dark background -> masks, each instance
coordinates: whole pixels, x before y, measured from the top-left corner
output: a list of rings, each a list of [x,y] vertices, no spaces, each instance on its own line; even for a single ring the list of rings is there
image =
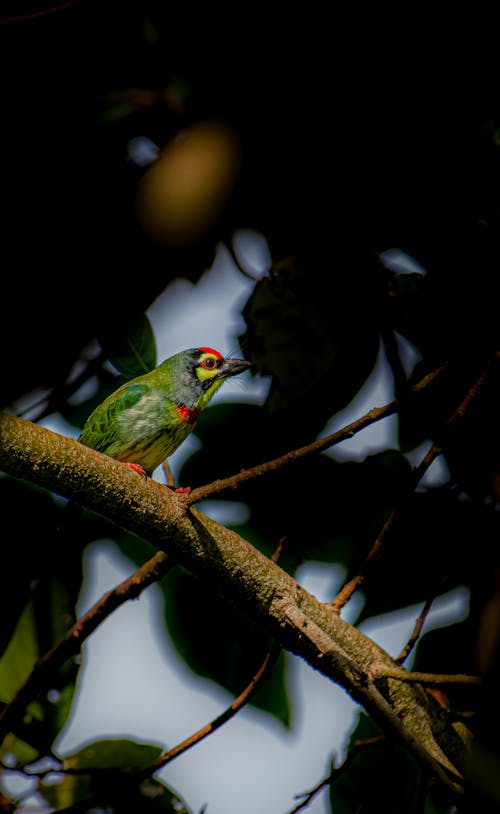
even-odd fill
[[[404,22],[397,29],[361,14],[322,16],[309,8],[294,17],[248,9],[215,18],[194,8],[183,14],[163,2],[85,4],[9,3],[0,10],[2,269],[0,279],[1,407],[38,387],[59,388],[88,341],[121,334],[176,275],[196,280],[211,265],[216,245],[241,228],[258,229],[267,239],[275,265],[269,279],[258,282],[244,310],[247,328],[242,344],[256,371],[274,376],[267,409],[217,407],[198,425],[205,452],[186,464],[183,480],[195,486],[313,439],[332,415],[351,400],[371,370],[381,336],[393,368],[396,393],[405,394],[405,382],[394,344],[394,330],[412,342],[422,356],[415,378],[447,359],[452,363],[449,378],[417,406],[409,405],[400,414],[400,445],[403,452],[438,434],[499,344],[499,259],[498,215],[500,124],[497,89],[490,93],[491,70],[469,43],[457,38],[455,50],[430,22],[416,31]],[[480,735],[492,746],[498,727],[498,617],[482,615],[496,592],[500,442],[497,376],[445,449],[452,480],[445,488],[419,493],[407,507],[397,531],[405,546],[392,545],[368,592],[365,616],[426,599],[444,575],[447,587],[464,584],[471,589],[471,615],[467,623],[423,639],[419,654],[421,669],[473,672],[477,667],[477,640],[482,633],[490,676],[479,722]],[[343,562],[349,571],[362,560],[409,478],[409,466],[400,452],[389,450],[360,464],[341,465],[323,458],[266,481],[266,492],[250,486],[239,495],[252,507],[252,518],[243,535],[270,554],[283,534],[290,540],[284,565],[291,570],[303,557]],[[149,238],[136,217],[136,189],[144,171],[128,159],[129,139],[141,134],[162,147],[185,127],[208,120],[226,121],[240,139],[243,161],[229,200],[210,230],[180,249]],[[44,498],[4,479],[3,492],[19,537],[37,541],[39,554],[24,569],[15,546],[5,552],[5,573],[19,575],[14,601],[4,592],[9,634],[35,578],[42,581],[56,569],[74,600],[80,583],[80,553],[56,550],[49,564],[40,544],[53,538],[55,510]],[[402,278],[384,269],[379,254],[397,246],[425,267],[426,278]],[[216,430],[222,426],[237,443],[222,454]],[[314,538],[304,484],[315,486]],[[180,649],[192,633],[186,611],[184,628],[174,634]],[[252,635],[235,618],[233,636],[245,643]],[[218,680],[241,687],[241,676]],[[332,515],[332,494],[339,500]]]

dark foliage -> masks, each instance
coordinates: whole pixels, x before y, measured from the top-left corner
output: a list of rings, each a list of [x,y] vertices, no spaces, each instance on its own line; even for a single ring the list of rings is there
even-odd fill
[[[394,376],[395,393],[401,400],[398,450],[383,450],[354,465],[317,456],[245,487],[237,496],[248,504],[251,516],[240,533],[270,555],[283,536],[289,541],[281,564],[292,572],[302,560],[342,563],[350,574],[360,565],[387,516],[407,492],[412,471],[404,455],[428,439],[442,441],[451,482],[406,498],[392,539],[367,575],[364,618],[426,599],[439,586],[467,586],[472,596],[468,622],[424,636],[416,654],[418,668],[442,672],[485,670],[487,680],[478,723],[479,739],[494,756],[498,730],[498,626],[498,500],[500,496],[499,365],[464,418],[448,436],[442,430],[499,345],[500,247],[499,243],[500,121],[494,99],[464,64],[443,77],[409,67],[416,55],[389,49],[385,39],[367,46],[355,41],[347,54],[312,15],[287,31],[254,17],[243,34],[240,22],[208,20],[201,37],[193,36],[193,21],[172,12],[171,4],[150,1],[82,8],[76,3],[39,15],[50,4],[20,4],[0,10],[2,213],[3,253],[0,334],[2,408],[40,386],[52,390],[58,411],[79,427],[94,404],[68,406],[63,386],[82,349],[95,338],[123,375],[132,375],[124,361],[132,332],[140,330],[149,365],[155,358],[154,341],[140,315],[175,276],[197,280],[211,263],[217,245],[242,227],[259,230],[268,241],[274,263],[268,276],[258,281],[243,311],[247,329],[240,342],[257,373],[273,376],[267,407],[217,405],[203,414],[198,430],[204,448],[187,462],[181,480],[196,486],[256,464],[313,440],[333,415],[349,403],[371,373],[381,339]],[[2,556],[2,649],[8,642],[29,599],[38,607],[35,627],[28,619],[22,631],[36,658],[70,625],[81,577],[81,547],[101,530],[88,521],[76,550],[61,546],[62,505],[52,497],[2,476],[0,483],[4,530],[9,528]],[[213,220],[181,245],[151,237],[138,215],[137,195],[148,169],[129,160],[128,145],[135,136],[146,136],[162,149],[188,128],[206,122],[225,122],[242,153],[237,176]],[[192,668],[237,693],[261,658],[265,637],[217,601],[207,616],[207,632],[224,626],[224,652],[208,638],[193,645],[192,621],[207,597],[185,574],[173,576],[165,597],[183,608],[182,619],[167,624],[178,649]],[[60,676],[61,713],[45,702],[9,746],[27,759],[48,753],[70,707],[77,667],[74,663]],[[358,759],[331,790],[332,805],[348,812],[354,782],[391,767],[421,789],[419,771],[397,747],[385,744]],[[406,399],[409,384],[398,356],[395,331],[411,342],[422,358],[412,376],[415,381],[446,360],[451,364],[446,377],[418,400]],[[269,685],[254,702],[287,724],[289,713],[281,662]],[[426,276],[399,274],[384,265],[383,253],[396,247],[425,268]],[[131,558],[143,563],[150,552],[146,544],[117,533],[117,541]],[[175,794],[163,788],[158,810],[175,810]],[[98,368],[102,397],[115,385],[107,369]],[[461,708],[465,698],[451,692],[451,704]],[[472,787],[466,805],[473,811],[476,791]],[[481,805],[489,805],[488,791],[480,790]],[[434,799],[432,811],[446,810]]]

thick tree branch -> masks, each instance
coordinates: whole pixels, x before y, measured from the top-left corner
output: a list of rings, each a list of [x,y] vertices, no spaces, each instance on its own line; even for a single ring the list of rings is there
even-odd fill
[[[119,525],[147,539],[161,550],[166,551],[221,595],[257,621],[285,648],[301,656],[326,676],[338,683],[388,731],[404,742],[423,766],[453,793],[458,793],[466,750],[461,733],[450,723],[443,723],[438,707],[420,686],[387,677],[377,678],[381,670],[396,667],[394,660],[372,641],[307,592],[288,574],[239,536],[186,504],[186,499],[151,479],[145,480],[112,459],[84,447],[73,440],[9,415],[0,415],[0,466],[7,472],[62,494],[88,508],[101,513]]]

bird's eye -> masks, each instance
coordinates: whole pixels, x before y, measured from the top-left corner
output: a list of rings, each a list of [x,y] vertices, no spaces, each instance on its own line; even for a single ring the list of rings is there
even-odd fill
[[[217,360],[211,357],[208,357],[202,361],[201,366],[209,370],[215,369],[218,365]]]

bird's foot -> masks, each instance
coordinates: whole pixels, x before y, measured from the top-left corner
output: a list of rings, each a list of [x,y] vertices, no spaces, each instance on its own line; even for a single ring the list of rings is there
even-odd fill
[[[146,472],[140,465],[128,462],[122,462],[124,466],[126,466],[130,468],[137,473],[142,476],[146,479],[148,477]]]
[[[171,485],[167,485],[167,488],[171,489],[173,491],[178,494],[184,494],[188,495],[191,491],[191,487],[175,487]]]

